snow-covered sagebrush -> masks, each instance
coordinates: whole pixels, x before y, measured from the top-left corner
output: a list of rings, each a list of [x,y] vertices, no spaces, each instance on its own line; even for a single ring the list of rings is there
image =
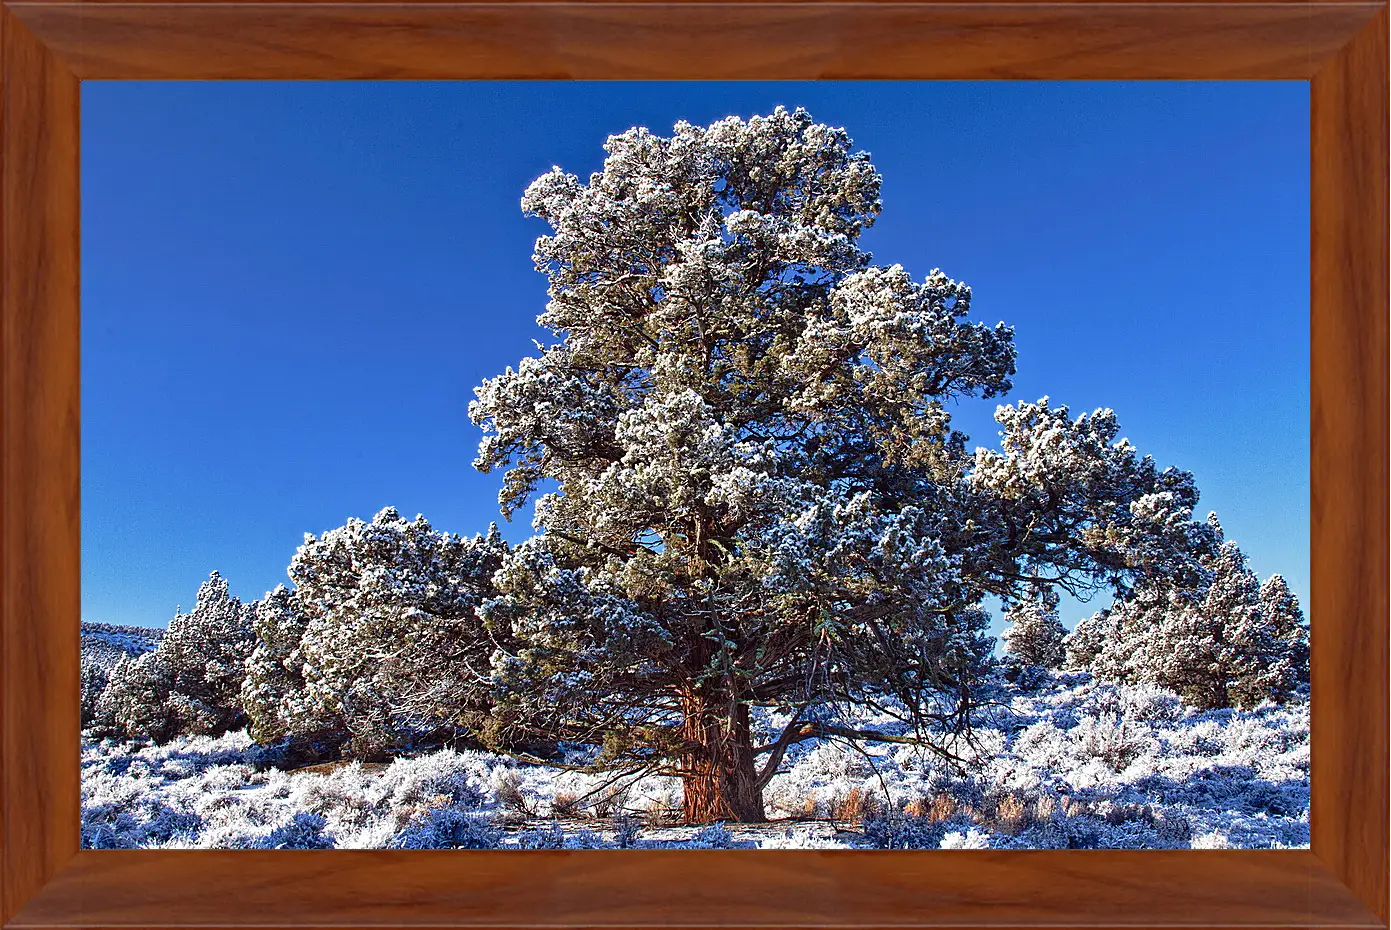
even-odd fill
[[[597,791],[608,779],[524,764],[486,752],[440,750],[381,764],[346,762],[281,772],[278,747],[259,747],[244,733],[179,739],[161,746],[87,740],[82,753],[83,844],[91,848],[944,848],[1282,848],[1309,845],[1309,724],[1307,695],[1285,706],[1267,704],[1248,710],[1195,711],[1164,689],[1096,682],[1084,675],[1065,675],[1032,692],[1000,690],[1001,702],[981,709],[969,775],[908,745],[871,746],[864,752],[837,741],[810,741],[795,747],[767,790],[770,824],[676,825],[682,795],[675,779],[651,776]],[[867,719],[845,723],[865,726],[884,723]]]

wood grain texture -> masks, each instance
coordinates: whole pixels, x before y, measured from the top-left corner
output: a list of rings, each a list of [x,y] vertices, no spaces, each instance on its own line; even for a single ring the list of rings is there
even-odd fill
[[[1364,927],[1387,923],[1388,360],[1387,341],[1387,57],[1385,4],[1267,0],[1033,4],[1013,0],[985,3],[522,3],[240,2],[0,2],[0,473],[0,923],[7,927],[466,926],[1099,926]],[[1166,77],[1312,78],[1313,249],[1312,410],[1313,851],[1306,852],[975,852],[935,853],[775,852],[77,852],[78,424],[78,78],[913,77],[1143,78]]]
[[[396,5],[365,3],[181,4],[167,1],[150,4],[90,3],[11,4],[19,17],[83,79],[199,78],[318,79],[646,79],[707,79],[1224,78],[1307,79],[1355,33],[1376,7],[1368,4],[1150,4],[769,3],[712,5],[708,3],[521,3]]]
[[[338,926],[443,925],[474,927],[563,926],[782,926],[961,927],[1051,925],[1368,927],[1381,925],[1309,852],[977,852],[945,853],[753,850],[711,854],[707,851],[452,852],[320,852],[246,853],[84,852],[10,923],[10,927],[189,925],[294,926],[310,923]]]
[[[1311,569],[1312,785],[1311,844],[1319,856],[1386,921],[1388,917],[1388,770],[1388,620],[1388,396],[1388,120],[1388,23],[1385,9],[1349,45],[1321,68],[1311,85],[1312,204],[1311,425]]]
[[[8,919],[77,849],[78,624],[79,438],[78,381],[78,81],[6,10],[0,10],[0,364],[0,444],[0,657],[0,843],[0,919]]]

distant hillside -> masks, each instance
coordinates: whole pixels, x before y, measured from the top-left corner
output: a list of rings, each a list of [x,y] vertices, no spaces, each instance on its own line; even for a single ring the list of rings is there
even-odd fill
[[[122,655],[134,656],[155,649],[164,634],[164,629],[83,622],[81,626],[81,648],[83,660],[105,667],[113,666]]]

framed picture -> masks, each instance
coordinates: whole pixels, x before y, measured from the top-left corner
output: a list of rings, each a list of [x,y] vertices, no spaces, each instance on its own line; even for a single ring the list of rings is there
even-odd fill
[[[1387,10],[1383,4],[1052,5],[814,4],[182,4],[7,4],[0,13],[4,437],[0,682],[1,922],[13,926],[427,924],[453,926],[1048,924],[1054,925],[1387,925]],[[548,479],[585,493],[537,505],[538,543],[449,537],[389,510],[305,541],[289,570],[297,588],[242,606],[216,574],[168,637],[182,650],[213,650],[254,627],[232,705],[212,663],[155,702],[89,712],[89,666],[79,663],[79,322],[79,105],[82,80],[219,79],[815,78],[956,80],[982,77],[1307,80],[1311,105],[1310,562],[1308,639],[1285,581],[1260,586],[1216,521],[1191,521],[1191,478],[1143,463],[1115,440],[1109,413],[1076,420],[1044,401],[1000,408],[1006,453],[961,458],[953,432],[928,427],[952,393],[1003,396],[1014,369],[1009,330],[964,323],[971,291],[934,270],[922,285],[856,251],[855,238],[878,214],[878,174],[844,137],[798,110],[674,129],[670,143],[636,130],[608,141],[609,163],[585,185],[558,168],[530,185],[523,206],[554,229],[535,249],[552,288],[546,320],[561,341],[480,388],[472,417],[486,433],[478,461],[510,472],[500,502],[512,509]],[[803,740],[907,742],[936,726],[938,756],[957,759],[985,668],[1011,696],[1079,685],[1058,671],[1065,653],[1091,676],[1106,664],[1201,709],[1302,698],[1309,731],[1306,849],[1178,849],[1168,812],[1038,792],[964,802],[956,787],[909,802],[837,795],[832,817],[858,823],[858,841],[800,839],[768,853],[723,822],[752,830]],[[665,842],[564,842],[558,819],[594,794],[546,790],[551,832],[529,829],[526,796],[514,785],[523,839],[473,843],[454,834],[495,831],[498,822],[441,818],[461,804],[429,798],[367,849],[321,853],[323,817],[201,849],[141,849],[121,837],[120,811],[78,838],[78,727],[93,714],[123,737],[225,731],[246,723],[286,758],[372,760],[423,740],[475,734],[485,748],[589,772],[590,743],[608,772],[620,761],[680,782],[674,808],[708,851],[657,850]],[[764,327],[789,308],[825,307],[818,330],[782,353],[781,370],[817,369],[814,429],[782,412],[763,423],[828,478],[814,488],[738,458],[740,479],[704,489],[696,523],[648,520],[592,534],[644,509],[634,490],[660,480],[660,450],[641,437],[706,411],[681,347],[712,342],[700,315],[626,337],[605,290],[650,273],[635,251],[620,276],[581,267],[595,249],[632,249],[617,209],[634,177],[658,192],[693,170],[717,220],[689,267],[760,268],[766,240],[799,255],[740,304]],[[354,637],[386,637],[368,690],[358,670],[333,685],[324,643],[299,628],[375,615],[361,578],[344,613],[320,582],[341,552],[389,539],[428,548],[428,565],[454,561],[481,580],[454,617],[438,596],[407,608],[444,617],[455,638],[403,659],[394,631],[357,623]],[[1109,653],[1104,637],[1207,612],[1159,609],[1228,584],[1247,593],[1242,672],[1162,676],[1163,654]],[[653,617],[636,593],[678,555],[710,571],[686,585],[714,607],[743,581],[792,574],[754,612],[810,624],[811,639],[772,624],[671,646],[682,625]],[[535,426],[536,392],[560,364],[576,393],[548,423],[616,415],[627,471],[610,482],[588,465],[569,472],[548,425]],[[890,545],[923,510],[907,498],[954,485],[955,505],[1028,528],[989,548],[994,569],[963,575],[952,555],[982,524],[925,530],[932,547]],[[1086,464],[1086,496],[1058,513],[1052,486],[1016,495],[1026,457],[1064,434]],[[1078,575],[1119,584],[1115,608],[1063,642],[1054,587],[1075,595]],[[856,515],[840,541],[789,568],[783,529],[797,512]],[[706,346],[707,391],[745,403],[768,365]],[[480,672],[464,659],[450,676],[421,672],[471,634],[494,647],[486,692],[449,690]],[[779,167],[798,179],[754,204],[750,154],[796,136]],[[978,656],[985,595],[1001,599],[1009,626],[1004,664]],[[1058,842],[1047,830],[1106,820],[1137,842]],[[688,282],[654,273],[629,297],[680,308]],[[1270,826],[1268,846],[1299,846],[1272,795],[1248,813]],[[628,655],[565,639],[575,624],[604,626]],[[916,348],[908,318],[954,328],[952,338]],[[799,240],[767,219],[794,211],[825,237]],[[882,662],[857,659],[852,628],[879,635]],[[843,463],[881,457],[869,494]],[[899,555],[948,584],[907,586]],[[818,713],[823,704],[881,713],[877,724]],[[396,687],[409,699],[386,715],[366,698]],[[1084,521],[1086,545],[1035,527]],[[283,702],[287,670],[310,697]],[[570,680],[605,683],[600,703]],[[114,643],[127,634],[114,628],[82,632]],[[609,407],[636,395],[642,402],[620,417]],[[934,717],[919,717],[930,677]],[[958,467],[970,478],[928,487]],[[331,713],[312,707],[332,689]]]

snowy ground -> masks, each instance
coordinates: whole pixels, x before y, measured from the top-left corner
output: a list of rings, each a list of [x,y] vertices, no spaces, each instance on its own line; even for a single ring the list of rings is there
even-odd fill
[[[97,623],[83,623],[81,633],[82,655],[85,660],[108,669],[114,666],[121,656],[133,656],[155,649],[164,631],[157,629]]]
[[[1307,701],[1246,712],[1193,712],[1165,691],[1098,684],[1079,674],[1058,679],[1037,691],[1005,691],[999,705],[983,709],[975,734],[973,777],[954,775],[943,763],[905,745],[870,745],[863,751],[827,742],[795,746],[764,794],[770,825],[693,827],[672,824],[672,811],[680,806],[679,782],[658,777],[606,786],[603,778],[526,766],[493,754],[445,750],[379,765],[333,764],[287,772],[276,768],[276,750],[256,747],[244,733],[151,746],[85,741],[82,748],[83,844],[93,848],[610,848],[627,845],[645,848],[1306,848],[1309,841],[1309,721]]]

